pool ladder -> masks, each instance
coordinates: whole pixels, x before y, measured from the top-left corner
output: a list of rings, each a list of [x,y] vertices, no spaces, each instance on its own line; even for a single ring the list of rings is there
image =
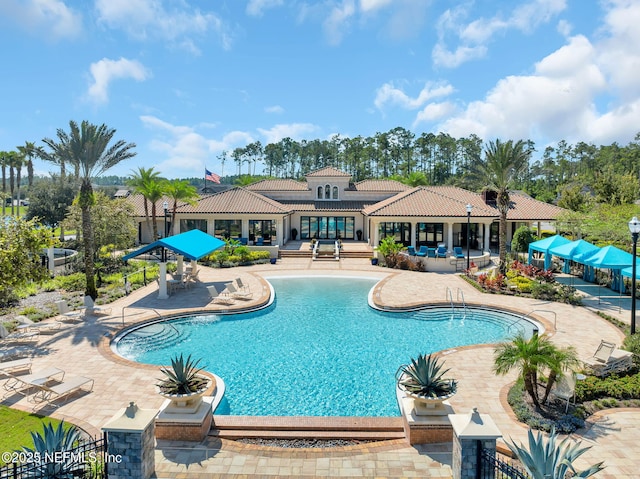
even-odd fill
[[[467,307],[462,289],[458,287],[456,294],[456,303],[460,302],[460,299],[463,307],[464,314],[463,317],[466,318],[467,312]],[[446,294],[450,302],[451,307],[452,311],[452,315],[455,314],[455,307],[452,294],[452,291],[450,287],[447,287]]]

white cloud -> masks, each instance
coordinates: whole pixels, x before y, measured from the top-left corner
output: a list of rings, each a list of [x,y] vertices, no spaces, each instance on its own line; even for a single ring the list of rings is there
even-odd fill
[[[344,35],[349,28],[349,21],[355,13],[355,5],[353,0],[343,0],[341,4],[332,8],[330,13],[323,23],[323,28],[330,44],[335,45],[339,44],[341,42]]]
[[[426,122],[433,122],[449,116],[456,111],[456,107],[454,103],[448,101],[444,102],[436,103],[431,103],[425,106],[417,115],[412,127],[415,128],[421,123]]]
[[[381,110],[387,105],[397,105],[406,109],[416,109],[421,107],[432,98],[447,96],[453,93],[454,89],[450,84],[444,83],[437,83],[427,82],[423,88],[419,93],[417,97],[413,98],[409,97],[405,92],[395,86],[391,83],[385,83],[382,87],[378,88],[374,102],[377,109]]]
[[[387,6],[392,5],[393,0],[360,0],[360,9],[364,12],[368,12],[378,10]]]
[[[284,111],[283,107],[282,107],[279,105],[272,105],[274,106],[269,106],[265,108],[265,112],[267,113],[278,114],[282,114]]]
[[[110,84],[113,80],[131,78],[139,82],[143,81],[149,78],[151,74],[139,61],[122,58],[115,60],[104,58],[101,60],[90,65],[90,72],[93,80],[88,90],[88,95],[91,100],[97,103],[106,103],[108,100],[108,89]]]
[[[231,49],[232,38],[224,22],[216,15],[212,13],[203,13],[197,9],[189,9],[186,4],[179,2],[184,8],[165,9],[161,1],[157,0],[96,0],[96,8],[98,12],[99,20],[111,28],[121,28],[134,38],[153,41],[159,39],[167,40],[172,44],[196,54],[200,52],[193,37],[206,35],[211,29],[217,34],[224,49]]]
[[[432,59],[435,65],[451,68],[456,67],[467,61],[485,56],[488,50],[487,45],[496,34],[508,30],[516,30],[526,33],[532,32],[540,25],[548,22],[566,8],[566,0],[532,0],[515,7],[511,13],[505,16],[499,13],[490,18],[479,18],[468,23],[463,22],[470,14],[469,5],[462,5],[444,12],[437,21],[438,41],[432,51]],[[447,38],[454,36],[454,43],[459,43],[453,50],[447,46]]]
[[[263,143],[267,144],[270,143],[276,143],[284,138],[288,137],[297,140],[305,139],[304,137],[318,131],[319,128],[315,125],[307,123],[294,123],[292,124],[278,124],[269,129],[264,129],[258,128],[258,132],[264,136],[265,140]]]
[[[154,116],[144,115],[139,118],[145,126],[154,132],[155,137],[150,144],[150,148],[165,157],[158,164],[156,168],[168,177],[202,176],[205,166],[216,169],[219,162],[215,155],[224,151],[229,151],[255,141],[249,133],[238,131],[228,132],[219,139],[208,138],[197,131],[194,127],[181,125],[174,125]],[[173,172],[178,172],[174,176]]]
[[[250,0],[247,5],[246,10],[247,14],[251,16],[261,16],[265,10],[272,8],[278,7],[283,5],[283,0]]]
[[[2,0],[0,4],[0,14],[9,18],[22,27],[38,34],[42,33],[55,39],[68,38],[76,38],[82,31],[82,18],[81,14],[70,8],[61,0]]]

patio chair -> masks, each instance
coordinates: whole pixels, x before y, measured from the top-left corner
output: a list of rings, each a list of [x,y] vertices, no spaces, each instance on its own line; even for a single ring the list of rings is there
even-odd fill
[[[35,403],[39,403],[46,402],[47,406],[58,407],[54,402],[62,400],[62,404],[69,400],[70,396],[79,391],[92,392],[95,381],[91,378],[80,376],[74,376],[66,379],[57,384],[50,386],[45,384],[41,385],[35,385],[37,392],[33,395],[31,400]]]
[[[262,237],[258,237],[255,243],[257,247],[258,246],[263,246],[264,244],[264,238]]]
[[[414,246],[409,245],[407,248],[407,253],[411,256],[416,256],[417,254],[417,253]]]
[[[32,362],[32,358],[24,358],[13,360],[0,362],[0,376],[8,376],[17,370],[25,370],[31,373]]]
[[[220,291],[214,286],[206,286],[213,303],[217,303],[229,305],[234,303],[234,300],[226,293]]]
[[[251,298],[253,293],[249,291],[239,291],[232,285],[234,284],[229,284],[226,286],[226,290],[228,293],[232,298],[241,299],[249,299]]]
[[[36,323],[26,316],[22,315],[18,315],[13,319],[20,323],[18,326],[18,330],[25,331],[37,331],[41,334],[55,334],[61,330],[62,323],[58,321],[48,322],[40,322]]]
[[[61,381],[64,379],[65,371],[55,367],[51,367],[31,373],[26,375],[16,376],[12,373],[7,373],[9,379],[4,383],[3,387],[8,393],[16,393],[26,395],[26,391],[38,386],[46,384],[56,378],[56,376],[60,376],[57,380]]]
[[[199,280],[198,276],[199,276],[200,269],[196,269],[196,271],[188,274],[188,281],[191,282],[198,282]]]
[[[416,252],[416,256],[422,257],[426,257],[428,253],[428,249],[427,246],[423,246],[425,245],[421,246],[420,246],[419,250]]]
[[[439,245],[435,251],[436,258],[446,258],[447,256],[447,250],[446,246],[442,245]]]
[[[249,292],[250,290],[249,285],[243,283],[242,279],[239,277],[238,276],[235,280],[236,284],[236,288],[240,291],[244,291]]]
[[[436,248],[428,248],[427,252],[427,256],[430,258],[436,258]]]
[[[111,315],[111,307],[99,307],[95,305],[94,301],[91,296],[87,295],[84,298],[84,303],[86,314],[99,315]]]
[[[622,372],[632,367],[633,363],[633,353],[616,348],[615,344],[602,340],[593,356],[584,361],[585,368],[597,376],[605,376],[615,372]]]
[[[456,259],[462,259],[466,258],[465,254],[463,252],[462,247],[457,246],[459,247],[453,247],[453,254]]]
[[[4,325],[0,324],[0,340],[6,343],[38,342],[39,338],[39,331],[22,331],[11,333],[4,327]]]
[[[571,371],[564,374],[554,383],[554,387],[551,391],[551,395],[561,400],[566,400],[565,412],[569,411],[568,410],[570,400],[573,399],[575,405],[575,398],[576,376],[575,372]]]
[[[84,313],[83,309],[77,310],[71,310],[68,305],[66,301],[60,300],[55,302],[59,312],[60,316],[62,316],[61,320],[64,321],[77,322],[82,321]]]

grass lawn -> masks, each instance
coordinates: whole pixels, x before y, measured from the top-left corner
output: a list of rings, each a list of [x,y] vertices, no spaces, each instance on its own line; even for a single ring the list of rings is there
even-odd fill
[[[3,452],[10,452],[22,448],[22,446],[33,447],[33,442],[31,438],[30,432],[42,432],[43,428],[43,424],[52,423],[56,427],[60,421],[52,418],[40,416],[0,405],[0,454]],[[0,458],[0,465],[4,465],[3,461]]]

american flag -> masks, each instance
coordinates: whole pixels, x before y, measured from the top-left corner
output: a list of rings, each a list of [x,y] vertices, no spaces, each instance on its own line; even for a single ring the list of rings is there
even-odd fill
[[[207,180],[220,184],[220,180],[221,180],[220,176],[206,169],[205,170],[205,180]]]

